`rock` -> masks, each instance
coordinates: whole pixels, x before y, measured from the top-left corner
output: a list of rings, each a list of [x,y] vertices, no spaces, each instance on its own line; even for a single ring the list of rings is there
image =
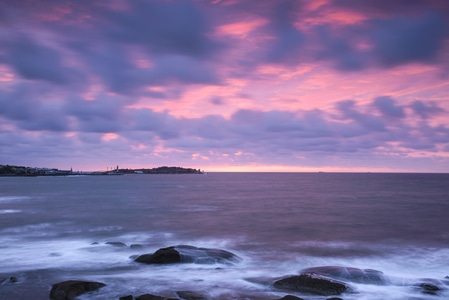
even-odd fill
[[[124,243],[120,242],[107,242],[104,244],[111,245],[117,247],[126,247],[128,246]]]
[[[12,276],[8,278],[0,278],[0,284],[16,283],[18,282],[18,278],[14,276]]]
[[[421,289],[422,293],[433,295],[439,294],[438,293],[439,291],[443,289],[434,284],[430,283],[421,283],[417,286]]]
[[[135,298],[135,300],[178,300],[175,298],[168,298],[160,296],[149,294],[144,294]]]
[[[291,295],[287,295],[285,296],[278,300],[303,300],[305,299],[301,298]]]
[[[130,247],[131,249],[142,248],[143,248],[143,245],[139,244],[131,244]]]
[[[178,246],[173,246],[165,248],[161,248],[152,254],[144,254],[139,256],[134,260],[137,262],[149,264],[160,264],[183,263],[211,264],[218,263],[230,263],[240,260],[235,254],[224,250],[205,248],[201,248],[185,245],[180,245]]]
[[[151,254],[146,254],[138,256],[135,260],[137,262],[149,264],[164,264],[177,263],[181,262],[181,257],[179,252],[173,247],[169,247],[165,248],[162,248],[156,251],[155,253]]]
[[[196,292],[188,291],[177,291],[176,293],[179,298],[187,300],[207,300],[210,299],[206,296],[202,294]]]
[[[77,296],[87,292],[93,291],[105,286],[105,284],[97,282],[93,282],[74,280],[70,280],[54,284],[53,284],[52,288],[50,292],[50,299],[57,300],[71,300],[76,298]]]
[[[127,295],[129,296],[123,296],[118,299],[120,300],[132,300],[135,298],[131,295]]]
[[[302,271],[301,274],[318,274],[318,275],[330,278],[358,283],[367,284],[371,284],[384,285],[388,283],[388,281],[384,276],[383,272],[377,270],[369,269],[361,269],[349,267],[328,266],[319,267],[309,268]]]
[[[317,295],[338,295],[349,290],[349,287],[345,284],[341,282],[327,278],[314,274],[302,274],[298,276],[293,276],[278,280],[274,283],[274,287],[280,289],[288,290]]]
[[[341,298],[337,297],[334,297],[330,298],[325,299],[327,300],[344,300]]]

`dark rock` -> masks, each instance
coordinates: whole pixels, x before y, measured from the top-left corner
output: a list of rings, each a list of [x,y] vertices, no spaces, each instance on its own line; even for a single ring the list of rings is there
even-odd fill
[[[127,295],[129,296],[123,296],[118,299],[120,300],[132,300],[135,298],[131,295]]]
[[[16,283],[19,281],[17,277],[13,276],[12,276],[8,278],[0,278],[0,284]]]
[[[278,300],[303,300],[305,299],[301,298],[291,295],[287,295],[285,296]]]
[[[137,257],[135,260],[137,262],[149,264],[164,264],[177,263],[181,262],[181,257],[179,252],[173,247],[168,247],[166,248],[162,248],[156,251],[155,253],[151,254],[145,254]]]
[[[149,294],[144,294],[135,298],[135,300],[178,300],[175,298],[169,298],[155,295]]]
[[[131,244],[130,247],[131,249],[142,248],[144,247],[140,244]]]
[[[185,245],[180,245],[160,249],[152,254],[145,254],[137,257],[134,261],[149,264],[159,264],[184,263],[211,264],[218,263],[231,263],[240,259],[237,256],[230,252],[218,249],[201,248]]]
[[[128,246],[124,243],[120,242],[107,242],[104,244],[111,245],[117,247],[126,247]]]
[[[314,274],[302,274],[298,276],[293,276],[278,280],[274,283],[274,287],[280,289],[288,290],[317,295],[338,295],[349,290],[348,286],[341,282],[327,278]]]
[[[443,289],[434,284],[430,283],[421,283],[417,286],[421,289],[422,293],[433,295],[439,294],[437,293]]]
[[[12,283],[17,283],[18,281],[17,277],[13,276],[9,278],[9,282]]]
[[[52,288],[50,292],[50,299],[57,300],[71,300],[76,298],[77,296],[87,292],[93,291],[105,286],[105,284],[97,282],[93,282],[74,280],[70,280],[54,284],[53,284]]]
[[[207,300],[210,299],[206,296],[202,294],[196,292],[188,291],[177,291],[176,293],[179,298],[187,300]]]
[[[387,284],[388,280],[384,276],[383,272],[377,270],[369,269],[361,269],[349,267],[329,266],[319,267],[309,268],[302,271],[301,274],[318,274],[318,275],[335,279],[365,284],[372,284],[383,285]]]
[[[344,300],[341,298],[337,297],[334,297],[330,298],[325,299],[327,300]]]

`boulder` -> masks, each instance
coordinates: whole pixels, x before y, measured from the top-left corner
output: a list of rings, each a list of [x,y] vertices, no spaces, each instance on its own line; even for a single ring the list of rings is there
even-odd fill
[[[155,295],[149,294],[144,294],[135,298],[135,300],[177,300],[177,298],[169,298]]]
[[[383,273],[383,272],[377,270],[371,269],[361,269],[349,267],[329,266],[324,266],[320,267],[315,267],[306,269],[301,272],[301,274],[316,274],[321,276],[339,280],[347,281],[357,283],[367,284],[386,285],[388,282]]]
[[[109,245],[117,247],[127,247],[127,245],[125,243],[121,242],[111,241],[109,241],[104,244]]]
[[[165,248],[161,248],[152,254],[144,254],[139,256],[134,260],[137,262],[149,264],[161,264],[184,263],[210,264],[221,263],[227,264],[240,260],[235,254],[221,249],[201,248],[185,245],[180,245],[178,246],[173,246]]]
[[[134,300],[134,297],[131,295],[126,295],[128,296],[123,296],[118,299],[120,300]]]
[[[301,298],[291,295],[287,295],[285,296],[278,300],[303,300],[305,299]]]
[[[292,276],[275,281],[274,286],[275,288],[317,295],[338,295],[349,290],[349,287],[345,283],[341,282],[314,274],[302,274],[298,276]]]
[[[16,282],[18,282],[18,278],[14,276],[12,276],[8,278],[0,278],[0,284],[18,283]]]
[[[177,291],[176,293],[179,298],[186,300],[209,300],[209,298],[205,295],[200,293],[189,291]]]
[[[421,290],[422,293],[432,295],[437,295],[442,289],[442,288],[435,284],[429,283],[420,283],[416,286]]]
[[[55,300],[71,300],[84,293],[96,290],[100,288],[105,286],[105,284],[98,282],[94,282],[75,280],[69,280],[59,283],[53,284],[52,288],[50,292],[50,299]]]
[[[177,263],[181,262],[181,257],[179,252],[173,247],[168,247],[166,248],[162,248],[158,250],[152,254],[144,254],[139,256],[134,260],[137,262],[149,264],[164,264]]]

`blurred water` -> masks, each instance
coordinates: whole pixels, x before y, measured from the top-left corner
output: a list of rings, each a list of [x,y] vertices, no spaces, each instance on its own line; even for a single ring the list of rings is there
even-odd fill
[[[377,269],[400,281],[425,277],[442,279],[449,274],[449,217],[449,174],[368,174],[306,173],[211,173],[206,175],[143,175],[66,177],[0,178],[0,277],[17,276],[22,279],[15,285],[0,284],[0,299],[39,299],[47,299],[51,284],[66,279],[90,279],[104,282],[108,285],[97,293],[82,296],[86,299],[114,299],[129,294],[157,293],[171,296],[171,291],[191,289],[202,291],[217,299],[277,299],[286,294],[245,279],[263,276],[274,277],[298,273],[301,269],[324,265],[334,265]],[[198,265],[150,266],[133,263],[131,256],[155,251],[159,248],[178,244],[220,248],[231,251],[243,258],[242,262],[233,266]],[[409,287],[360,285],[357,295],[345,295],[344,299],[446,299],[448,294],[425,296]],[[116,247],[105,242],[123,242],[129,247]],[[143,248],[129,248],[130,244],[139,244]],[[306,299],[326,299],[308,295]]]

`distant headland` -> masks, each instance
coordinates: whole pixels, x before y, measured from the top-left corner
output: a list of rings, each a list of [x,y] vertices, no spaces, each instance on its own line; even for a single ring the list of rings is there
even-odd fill
[[[0,165],[0,176],[59,176],[82,175],[113,175],[136,174],[204,174],[204,171],[199,169],[178,167],[172,167],[164,166],[153,168],[123,169],[118,166],[114,169],[103,171],[73,171],[72,169],[68,170],[61,170],[54,168],[41,168],[20,166],[8,165]]]

